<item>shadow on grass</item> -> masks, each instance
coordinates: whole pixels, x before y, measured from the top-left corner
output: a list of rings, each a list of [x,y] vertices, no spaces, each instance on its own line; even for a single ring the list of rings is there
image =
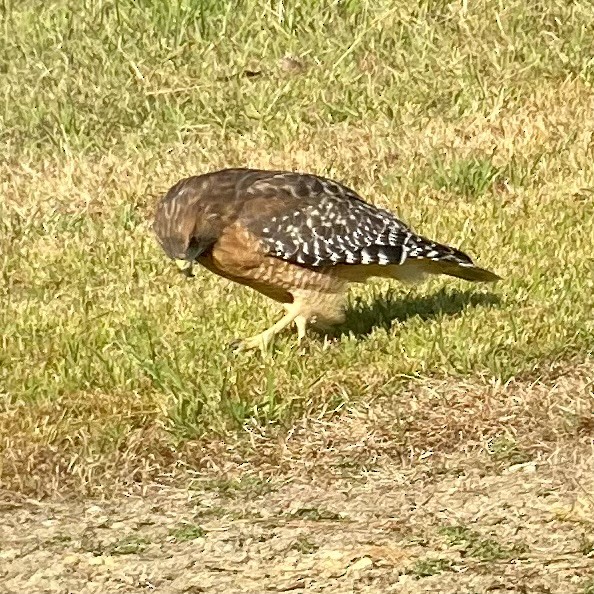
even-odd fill
[[[500,303],[500,298],[492,293],[478,293],[472,289],[463,291],[442,289],[433,295],[419,297],[397,296],[390,293],[369,303],[359,298],[352,302],[346,312],[346,321],[340,326],[329,330],[330,335],[336,337],[351,334],[357,337],[361,337],[371,334],[375,328],[389,329],[394,321],[403,322],[416,316],[424,320],[444,316],[455,316],[468,307],[493,306]]]

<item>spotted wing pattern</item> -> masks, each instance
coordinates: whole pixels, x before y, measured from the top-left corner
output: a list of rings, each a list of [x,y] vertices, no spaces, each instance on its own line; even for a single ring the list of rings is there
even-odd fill
[[[459,250],[434,242],[416,234],[401,221],[389,212],[366,203],[352,190],[338,183],[316,176],[291,173],[277,173],[270,177],[258,180],[244,190],[251,195],[273,196],[284,203],[284,207],[266,219],[252,219],[247,227],[258,237],[269,255],[306,266],[321,267],[339,264],[403,264],[408,258],[417,259],[423,258],[439,261],[450,261],[461,266],[473,266],[471,259]]]

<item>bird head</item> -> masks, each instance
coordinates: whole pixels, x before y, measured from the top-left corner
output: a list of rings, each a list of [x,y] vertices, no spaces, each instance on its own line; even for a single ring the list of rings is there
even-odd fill
[[[168,257],[178,262],[178,266],[184,272],[191,268],[191,263],[212,246],[221,233],[214,214],[209,212],[209,206],[202,198],[198,189],[183,180],[167,193],[158,204],[155,214],[153,226],[157,241]]]
[[[162,236],[156,231],[157,240],[167,255],[174,260],[180,260],[192,262],[209,247],[210,242],[201,242],[198,238],[184,234],[178,234]]]

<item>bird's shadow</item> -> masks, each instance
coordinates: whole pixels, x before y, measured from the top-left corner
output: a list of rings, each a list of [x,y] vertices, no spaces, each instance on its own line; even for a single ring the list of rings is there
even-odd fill
[[[484,306],[488,307],[498,305],[501,301],[499,297],[493,293],[479,293],[471,289],[462,291],[441,289],[435,294],[424,296],[416,296],[396,295],[391,292],[370,302],[360,298],[353,299],[347,309],[345,322],[339,326],[331,329],[320,329],[323,333],[336,337],[347,335],[362,337],[369,335],[376,329],[381,328],[389,330],[394,322],[403,322],[416,316],[423,320],[444,316],[454,316],[460,314],[465,308]]]

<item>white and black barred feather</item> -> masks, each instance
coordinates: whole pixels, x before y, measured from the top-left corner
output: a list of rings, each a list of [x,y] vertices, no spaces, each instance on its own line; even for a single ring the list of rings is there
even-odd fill
[[[288,173],[279,173],[270,178],[257,181],[246,190],[250,193],[273,193],[279,197],[283,195],[298,198],[298,202],[292,201],[295,207],[267,220],[256,220],[250,226],[250,230],[255,233],[266,247],[270,255],[303,265],[314,267],[321,267],[339,264],[358,264],[401,265],[408,259],[448,260],[460,266],[473,266],[472,260],[461,251],[429,240],[416,234],[390,212],[375,207],[365,202],[352,190],[340,184],[317,176]]]

